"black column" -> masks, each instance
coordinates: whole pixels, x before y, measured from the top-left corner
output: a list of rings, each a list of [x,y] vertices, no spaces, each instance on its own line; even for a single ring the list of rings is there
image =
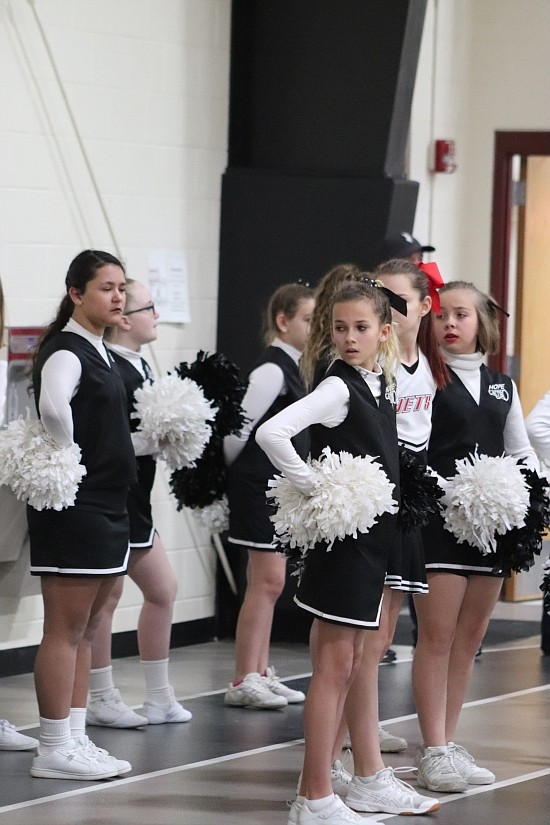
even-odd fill
[[[262,349],[259,332],[261,313],[271,292],[282,283],[302,278],[314,284],[335,263],[352,260],[366,269],[375,265],[384,236],[392,231],[413,230],[418,184],[404,178],[404,163],[414,82],[427,0],[233,0],[232,27],[229,158],[222,189],[218,333],[218,348],[246,371]]]

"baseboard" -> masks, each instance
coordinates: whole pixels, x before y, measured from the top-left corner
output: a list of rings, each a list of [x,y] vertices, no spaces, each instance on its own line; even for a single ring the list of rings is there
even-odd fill
[[[209,617],[204,619],[177,623],[172,626],[170,647],[177,648],[207,642],[214,639],[216,622],[215,617]],[[28,673],[32,672],[38,645],[0,651],[0,676],[10,676]],[[112,659],[138,655],[137,633],[135,630],[112,634]]]

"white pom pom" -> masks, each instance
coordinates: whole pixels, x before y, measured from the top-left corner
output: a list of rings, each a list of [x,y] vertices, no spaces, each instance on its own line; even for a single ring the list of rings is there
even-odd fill
[[[225,496],[202,508],[194,508],[193,512],[199,523],[208,529],[210,533],[220,533],[228,529],[229,525],[229,510],[227,498]]]
[[[327,550],[331,549],[335,540],[350,536],[357,537],[357,533],[367,533],[384,512],[396,513],[398,508],[392,496],[395,485],[391,483],[381,466],[370,457],[356,457],[344,451],[334,455],[327,446],[319,460],[308,462],[317,475],[314,492],[310,495],[302,494],[284,477],[279,476],[269,482],[270,490],[265,494],[277,504],[277,513],[271,517],[275,527],[275,531],[281,543],[306,550],[312,548],[319,542],[328,542]]]
[[[75,499],[79,484],[86,473],[85,467],[79,463],[81,458],[80,448],[75,444],[69,447],[61,448],[50,439],[40,421],[20,418],[9,424],[5,430],[0,431],[0,483],[9,486],[18,499],[26,501],[36,510],[49,509],[60,510],[74,505]]]
[[[529,503],[529,488],[515,459],[510,456],[491,457],[477,454],[477,449],[474,454],[456,462],[457,474],[449,480],[444,499],[446,507],[444,514],[445,528],[454,534],[460,544],[465,542],[477,548],[484,554],[496,551],[496,536],[504,534],[513,528],[523,526]]]
[[[132,416],[140,419],[139,429],[158,446],[158,452],[172,470],[195,466],[195,462],[202,454],[212,434],[212,427],[208,422],[214,419],[217,411],[206,398],[202,390],[195,382],[188,378],[181,379],[175,375],[166,375],[153,384],[148,383],[135,391],[136,409]]]

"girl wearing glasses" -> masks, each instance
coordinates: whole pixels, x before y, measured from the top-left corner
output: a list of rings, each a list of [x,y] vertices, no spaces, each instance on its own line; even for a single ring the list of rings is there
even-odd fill
[[[101,621],[93,643],[89,701],[87,711],[87,724],[117,728],[134,728],[148,724],[181,723],[191,719],[191,714],[177,702],[168,675],[170,636],[177,581],[152,520],[151,495],[156,466],[150,443],[137,429],[139,421],[131,417],[135,407],[134,393],[146,381],[152,380],[152,371],[141,355],[141,347],[156,339],[158,315],[147,288],[139,282],[128,280],[126,290],[126,308],[118,326],[111,327],[106,334],[107,344],[124,381],[128,400],[128,415],[138,467],[138,481],[129,489],[128,506],[130,526],[130,554],[128,574],[144,595],[144,601],[138,621],[138,646],[146,689],[146,696],[142,714],[138,714],[122,701],[120,694],[114,685],[111,657],[112,616],[122,594],[123,580],[114,588],[102,613]]]

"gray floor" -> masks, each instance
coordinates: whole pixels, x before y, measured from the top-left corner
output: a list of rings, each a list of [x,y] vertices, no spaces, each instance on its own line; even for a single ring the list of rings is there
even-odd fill
[[[287,799],[291,799],[303,756],[302,709],[298,705],[275,713],[223,708],[222,695],[233,669],[233,643],[213,642],[172,651],[172,678],[179,700],[195,714],[191,723],[177,726],[152,726],[137,732],[90,728],[95,743],[132,762],[133,771],[124,778],[95,784],[31,779],[28,772],[32,753],[0,753],[0,825],[128,824],[135,825],[236,825],[244,822],[259,825],[287,825]],[[497,783],[458,795],[443,795],[443,807],[429,819],[442,825],[518,825],[548,825],[550,805],[550,657],[541,657],[537,636],[486,648],[476,664],[467,702],[460,721],[460,741],[476,754],[478,761],[497,773]],[[398,662],[381,667],[381,715],[387,727],[409,739],[409,751],[387,759],[389,765],[411,765],[419,735],[410,689],[411,649],[398,646]],[[0,679],[0,712],[20,728],[34,732],[37,714],[31,675]],[[305,645],[275,644],[271,657],[281,676],[294,686],[306,688],[311,666]],[[143,698],[141,676],[135,658],[115,661],[116,681],[128,703],[138,708]],[[540,616],[540,607],[497,604],[497,616],[520,620]],[[397,816],[370,814],[375,820],[398,822]]]

